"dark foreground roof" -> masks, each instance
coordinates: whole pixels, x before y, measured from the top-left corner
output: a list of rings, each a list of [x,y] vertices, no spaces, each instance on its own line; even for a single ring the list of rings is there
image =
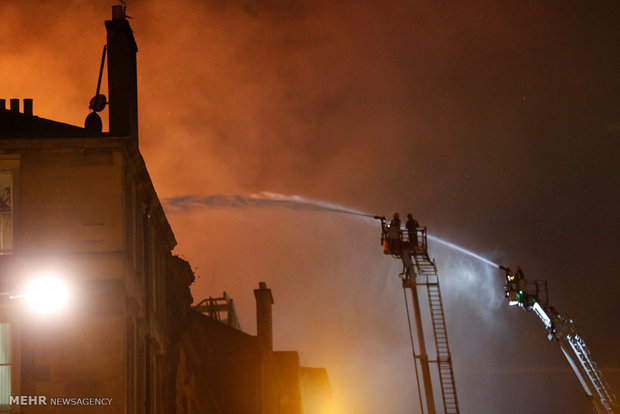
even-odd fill
[[[85,128],[51,120],[4,109],[0,109],[0,138],[32,138],[49,137],[53,138],[76,137],[90,137],[103,135],[87,131]]]

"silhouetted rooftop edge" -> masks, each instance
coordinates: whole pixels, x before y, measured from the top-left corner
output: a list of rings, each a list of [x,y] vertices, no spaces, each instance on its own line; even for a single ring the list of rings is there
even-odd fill
[[[4,139],[11,138],[36,138],[47,137],[51,138],[80,137],[92,137],[109,136],[109,133],[94,133],[85,129],[85,128],[72,125],[14,111],[4,109],[0,109],[0,138]]]

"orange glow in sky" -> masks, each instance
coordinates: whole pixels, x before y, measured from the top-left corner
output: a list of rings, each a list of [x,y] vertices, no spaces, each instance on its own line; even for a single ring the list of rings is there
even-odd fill
[[[619,152],[618,8],[613,2],[586,5],[533,2],[424,3],[413,1],[192,1],[128,1],[128,12],[138,47],[138,68],[140,147],[160,199],[188,195],[277,193],[302,195],[382,215],[412,212],[432,233],[507,265],[518,262],[552,285],[555,301],[578,321],[613,389],[620,390],[620,337],[611,308],[620,294],[617,276]],[[379,225],[361,218],[329,213],[280,209],[213,209],[197,206],[187,211],[167,214],[179,244],[175,251],[189,261],[198,276],[192,290],[196,301],[225,291],[234,298],[244,331],[255,333],[253,288],[262,280],[274,291],[274,349],[299,351],[302,365],[326,368],[335,394],[335,409],[326,413],[395,414],[415,412],[418,403],[400,278],[401,264],[381,253]],[[462,412],[568,412],[588,407],[576,380],[555,375],[566,363],[532,315],[512,312],[503,302],[501,273],[433,244],[430,255],[437,258]],[[3,23],[0,29],[0,98],[34,98],[34,115],[82,126],[96,85],[111,2],[0,1]]]

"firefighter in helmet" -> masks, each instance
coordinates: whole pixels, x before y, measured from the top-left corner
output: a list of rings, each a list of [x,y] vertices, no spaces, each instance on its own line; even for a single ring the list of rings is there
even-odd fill
[[[401,223],[399,213],[394,213],[393,217],[387,230],[388,242],[391,252],[400,252],[400,246],[401,232],[400,227]]]
[[[415,248],[418,244],[417,229],[419,226],[418,220],[414,219],[412,213],[408,213],[407,217],[408,219],[405,225],[407,229],[409,239],[410,247]]]

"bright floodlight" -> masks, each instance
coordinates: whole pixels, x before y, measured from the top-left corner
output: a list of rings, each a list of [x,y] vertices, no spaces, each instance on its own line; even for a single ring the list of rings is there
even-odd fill
[[[31,280],[26,289],[24,296],[27,304],[34,310],[39,313],[52,313],[61,310],[67,302],[68,298],[68,290],[65,282],[54,276],[50,275],[36,278]]]

